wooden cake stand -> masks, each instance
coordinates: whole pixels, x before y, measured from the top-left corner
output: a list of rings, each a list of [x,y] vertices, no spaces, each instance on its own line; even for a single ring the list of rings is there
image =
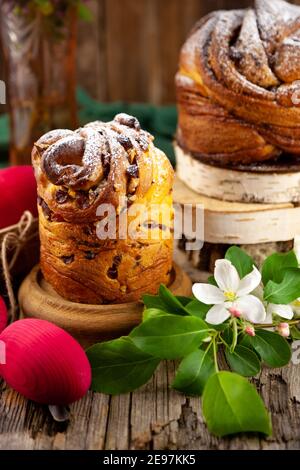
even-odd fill
[[[287,251],[292,248],[295,235],[300,234],[300,167],[285,167],[278,165],[278,172],[275,168],[263,165],[255,171],[234,170],[214,167],[196,160],[175,144],[175,149],[177,160],[177,176],[174,189],[174,201],[182,205],[189,204],[202,206],[204,210],[204,245],[202,249],[192,252],[185,251],[185,241],[181,240],[178,246],[181,253],[185,252],[186,257],[193,266],[201,271],[213,271],[215,260],[223,257],[229,245],[239,245],[252,256],[259,266],[264,258],[275,251]],[[184,234],[187,239],[193,238],[190,228],[185,226]]]
[[[25,279],[22,284],[19,291],[19,302],[22,316],[41,319],[50,321],[54,323],[67,331],[79,341],[84,348],[85,348],[101,340],[107,340],[128,334],[141,320],[142,313],[144,308],[142,302],[135,302],[120,304],[98,305],[94,305],[75,303],[62,298],[54,290],[44,279],[38,264]],[[173,276],[169,289],[176,295],[180,295],[187,296],[191,295],[191,282],[189,278],[180,267],[174,264],[173,269]]]

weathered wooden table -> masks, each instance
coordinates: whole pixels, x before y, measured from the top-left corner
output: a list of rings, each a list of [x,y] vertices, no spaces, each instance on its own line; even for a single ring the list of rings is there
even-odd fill
[[[115,397],[89,392],[86,397],[72,406],[69,422],[61,423],[54,422],[47,408],[33,404],[1,384],[0,407],[0,449],[103,449],[107,450],[146,449],[158,450],[165,449],[195,450],[200,449],[300,449],[300,366],[290,366],[282,370],[264,370],[255,382],[267,406],[271,412],[274,430],[273,437],[265,439],[261,436],[251,434],[240,437],[217,439],[209,434],[203,421],[199,398],[189,398],[170,389],[170,384],[174,375],[174,363],[170,362],[161,365],[149,383],[134,393]]]

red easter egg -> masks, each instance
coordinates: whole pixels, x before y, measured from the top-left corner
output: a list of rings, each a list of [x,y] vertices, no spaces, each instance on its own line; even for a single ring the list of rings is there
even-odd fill
[[[0,364],[0,374],[8,385],[27,398],[39,403],[51,405],[66,405],[78,400],[86,394],[91,384],[91,368],[85,352],[76,340],[62,329],[47,321],[35,319],[23,319],[10,324],[0,335],[0,340],[5,344],[6,364]]]
[[[0,186],[1,190],[0,207],[0,229],[17,223],[25,210],[29,210],[34,216],[37,216],[37,196],[36,183],[32,166],[16,166],[0,170]]]
[[[6,326],[7,324],[8,318],[8,314],[6,305],[2,297],[0,295],[0,334]]]

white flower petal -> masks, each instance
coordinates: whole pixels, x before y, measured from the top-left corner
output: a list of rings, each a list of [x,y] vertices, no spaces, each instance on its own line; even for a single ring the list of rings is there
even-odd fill
[[[223,303],[225,299],[224,295],[221,290],[217,287],[213,285],[207,284],[197,283],[193,285],[192,290],[195,297],[200,301],[204,303],[209,305],[214,304],[219,304]]]
[[[236,293],[240,283],[240,279],[238,273],[236,269],[230,261],[225,259],[221,259],[216,261],[215,265],[214,276],[217,283],[220,288],[223,292],[232,292]]]
[[[258,269],[254,266],[253,265],[253,270],[243,278],[240,282],[237,292],[238,296],[243,296],[251,293],[255,289],[258,287],[261,281],[261,274]]]
[[[230,312],[226,309],[224,304],[219,304],[221,305],[214,305],[207,313],[206,318],[206,322],[213,325],[217,325],[222,323],[230,317]]]
[[[292,307],[289,305],[275,304],[269,303],[267,309],[267,313],[274,314],[286,319],[292,319],[294,314]]]
[[[272,313],[268,311],[268,308],[267,310],[265,320],[260,323],[271,324],[272,324],[273,320],[272,315]]]
[[[294,239],[294,251],[297,258],[299,265],[300,263],[300,235],[296,235]]]
[[[252,295],[247,295],[239,298],[235,301],[235,307],[241,312],[243,317],[247,320],[253,323],[260,323],[264,322],[266,317],[266,313],[265,308],[262,302],[256,297]]]

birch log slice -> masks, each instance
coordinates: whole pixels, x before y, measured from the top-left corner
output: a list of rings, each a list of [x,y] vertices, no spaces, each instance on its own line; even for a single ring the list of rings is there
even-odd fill
[[[67,331],[79,341],[83,347],[87,347],[99,341],[115,338],[129,333],[140,322],[144,307],[142,302],[134,302],[121,304],[95,305],[81,304],[69,301],[59,296],[49,284],[44,279],[37,264],[25,279],[22,284],[19,291],[19,302],[22,316],[46,320],[54,323]],[[176,295],[180,295],[187,296],[191,295],[191,282],[189,278],[180,267],[174,264],[172,280],[169,289]]]
[[[174,202],[182,206],[185,204],[192,204],[194,209],[194,220],[196,216],[196,207],[203,208],[204,212],[204,226],[203,241],[216,244],[223,244],[252,245],[256,244],[289,241],[294,239],[295,235],[300,234],[300,208],[291,203],[270,204],[248,203],[243,203],[223,201],[199,194],[192,190],[179,179],[176,177],[174,188]],[[192,224],[188,225],[183,226],[183,232],[187,238],[193,238],[192,228]]]
[[[197,193],[223,200],[245,202],[272,203],[300,202],[300,171],[290,171],[290,167],[287,164],[285,171],[281,167],[279,172],[274,172],[275,166],[268,166],[264,165],[264,171],[251,171],[222,168],[206,164],[194,157],[175,143],[175,148],[177,167],[177,175],[183,181],[193,190]]]

